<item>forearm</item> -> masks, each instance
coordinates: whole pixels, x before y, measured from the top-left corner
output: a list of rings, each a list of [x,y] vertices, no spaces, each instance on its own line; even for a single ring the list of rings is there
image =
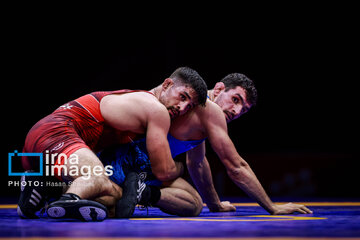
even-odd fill
[[[156,178],[161,181],[170,181],[175,179],[181,175],[183,171],[183,167],[180,163],[176,163],[173,159],[169,147],[168,142],[157,142],[153,141],[151,142],[147,140],[147,148],[150,161],[151,165],[152,171]]]
[[[189,164],[188,167],[190,175],[197,189],[202,197],[204,202],[206,203],[210,210],[215,211],[219,210],[218,209],[220,204],[220,200],[216,191],[213,183],[211,171],[210,166],[206,158],[204,158],[204,160],[199,163],[193,164]]]
[[[235,168],[228,170],[228,174],[235,184],[241,188],[246,194],[257,202],[266,210],[273,215],[275,212],[275,204],[271,200],[267,194],[254,173],[248,164],[243,160],[240,167]]]

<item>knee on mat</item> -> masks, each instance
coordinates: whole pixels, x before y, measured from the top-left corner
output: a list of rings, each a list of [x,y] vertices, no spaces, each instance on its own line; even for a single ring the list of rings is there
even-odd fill
[[[203,202],[201,198],[198,198],[196,202],[194,214],[194,216],[198,216],[201,212],[203,208]]]
[[[189,217],[194,217],[198,216],[201,212],[203,208],[203,202],[201,198],[195,198],[191,205],[191,208],[185,209],[182,212],[182,216]]]

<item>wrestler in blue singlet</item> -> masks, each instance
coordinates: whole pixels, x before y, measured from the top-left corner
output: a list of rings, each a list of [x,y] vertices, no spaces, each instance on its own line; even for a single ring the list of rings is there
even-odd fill
[[[104,166],[109,165],[113,166],[113,175],[109,177],[112,181],[122,186],[128,171],[142,173],[142,177],[147,185],[152,185],[161,186],[161,181],[157,180],[153,174],[151,168],[147,150],[146,145],[146,139],[142,138],[131,143],[127,144],[120,145],[115,148],[108,149],[98,154],[99,158],[103,162]],[[167,136],[171,152],[173,158],[182,153],[186,152],[202,143],[206,139],[187,141],[182,141],[175,138],[169,133]]]

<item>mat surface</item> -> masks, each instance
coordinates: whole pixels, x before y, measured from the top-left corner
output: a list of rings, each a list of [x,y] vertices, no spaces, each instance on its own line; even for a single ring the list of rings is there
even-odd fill
[[[229,213],[211,213],[206,206],[199,217],[193,217],[185,218],[168,215],[155,208],[143,209],[137,208],[133,217],[129,219],[108,219],[102,222],[81,222],[70,220],[56,220],[45,217],[33,220],[20,219],[16,212],[16,205],[0,205],[0,237],[44,239],[58,237],[62,239],[100,239],[104,238],[111,239],[183,239],[215,239],[219,238],[236,239],[256,239],[279,238],[283,239],[292,238],[300,239],[347,238],[360,238],[360,202],[310,202],[305,204],[315,213],[304,215],[298,214],[282,216],[272,216],[256,204],[252,203],[236,203],[237,211]]]

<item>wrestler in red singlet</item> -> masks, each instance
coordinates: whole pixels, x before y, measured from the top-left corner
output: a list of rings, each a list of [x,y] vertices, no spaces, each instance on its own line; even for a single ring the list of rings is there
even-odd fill
[[[82,148],[88,148],[96,152],[107,146],[117,144],[126,143],[133,139],[137,134],[131,132],[115,130],[105,123],[100,110],[100,102],[103,97],[112,94],[120,94],[140,91],[142,90],[118,90],[116,91],[107,91],[95,92],[88,94],[61,106],[51,114],[42,119],[33,126],[29,132],[26,138],[23,152],[44,153],[47,149],[49,154],[62,153],[68,157],[76,151]],[[22,161],[23,167],[27,170],[38,168],[39,161],[33,161],[29,158],[23,157]],[[58,169],[55,167],[55,175],[59,177]],[[56,163],[56,165],[62,165],[64,162]],[[143,91],[151,94],[151,92]]]

